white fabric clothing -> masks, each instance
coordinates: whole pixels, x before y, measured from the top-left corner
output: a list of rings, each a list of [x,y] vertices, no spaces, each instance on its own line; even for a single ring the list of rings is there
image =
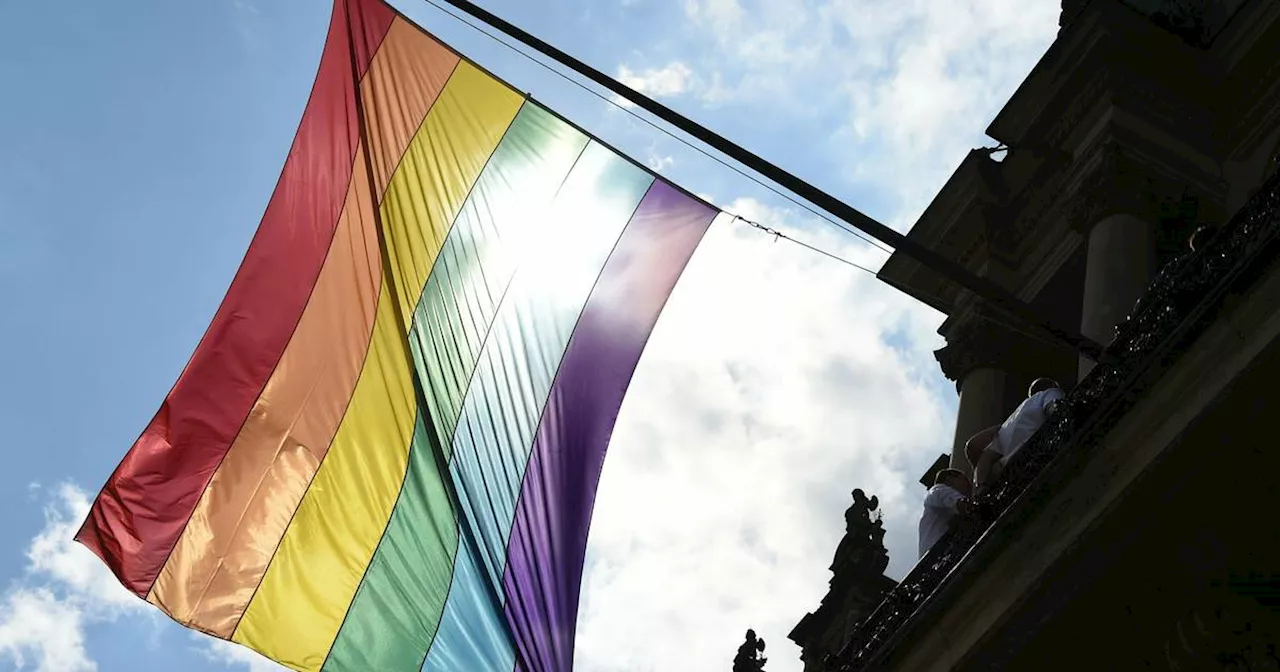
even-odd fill
[[[1001,462],[1004,466],[1044,423],[1052,413],[1054,404],[1065,396],[1060,388],[1052,388],[1034,394],[1022,402],[1000,427],[995,438],[988,448],[1001,455]]]
[[[965,495],[949,485],[937,484],[930,488],[924,502],[924,510],[919,525],[919,553],[922,558],[934,544],[946,533],[953,518],[958,512],[958,503]]]

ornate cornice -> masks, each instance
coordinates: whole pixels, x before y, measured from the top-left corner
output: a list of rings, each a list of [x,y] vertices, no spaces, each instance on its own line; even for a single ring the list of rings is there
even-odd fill
[[[1126,5],[1156,26],[1176,36],[1188,44],[1201,49],[1207,49],[1216,37],[1225,27],[1231,15],[1221,12],[1211,15],[1208,3],[1203,0],[1159,0],[1153,1],[1120,0],[1121,4]],[[1078,18],[1088,4],[1088,0],[1062,0],[1059,21],[1060,31],[1065,29]]]

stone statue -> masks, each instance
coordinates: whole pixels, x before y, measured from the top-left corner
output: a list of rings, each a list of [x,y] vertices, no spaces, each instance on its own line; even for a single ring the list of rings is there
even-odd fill
[[[765,648],[765,641],[757,637],[753,629],[749,629],[746,634],[744,643],[740,646],[733,662],[732,672],[764,672],[764,664],[768,661],[763,655]]]
[[[888,563],[887,551],[883,547],[884,528],[878,505],[878,498],[874,496],[868,498],[860,488],[852,491],[853,502],[845,512],[846,532],[837,549],[830,569],[833,573],[832,583],[857,576],[877,575],[883,572]]]
[[[835,669],[822,661],[839,653],[849,642],[851,626],[871,614],[889,592],[898,584],[883,574],[890,559],[883,543],[885,532],[876,496],[869,497],[859,488],[851,492],[853,501],[845,513],[846,533],[839,543],[830,569],[832,573],[829,590],[816,611],[805,615],[788,636],[802,648],[802,659],[810,672]]]

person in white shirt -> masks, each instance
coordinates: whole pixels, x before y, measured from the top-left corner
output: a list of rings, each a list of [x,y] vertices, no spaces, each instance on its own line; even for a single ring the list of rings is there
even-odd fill
[[[970,491],[970,483],[965,473],[961,470],[948,468],[939,471],[935,478],[935,483],[928,492],[924,501],[924,509],[919,525],[919,554],[921,559],[947,531],[953,518],[960,512],[968,509],[969,505],[968,495]]]
[[[981,493],[995,481],[1008,463],[1054,412],[1057,404],[1065,394],[1055,380],[1040,377],[1029,386],[1028,396],[1001,425],[981,432],[972,439],[967,449],[987,436],[992,437],[976,462],[974,479],[977,492]]]

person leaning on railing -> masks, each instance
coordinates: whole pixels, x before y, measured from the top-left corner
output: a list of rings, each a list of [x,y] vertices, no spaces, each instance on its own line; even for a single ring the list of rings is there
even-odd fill
[[[1058,383],[1051,379],[1042,377],[1032,382],[1028,389],[1028,396],[1002,424],[991,427],[973,436],[966,444],[966,455],[974,467],[974,478],[975,494],[980,495],[992,485],[1009,462],[1053,413],[1057,403],[1065,395]]]
[[[969,513],[972,505],[968,497],[971,491],[971,484],[963,471],[949,467],[938,472],[924,502],[924,508],[919,525],[919,555],[922,559],[946,532],[955,516],[960,513]]]
[[[1128,317],[1115,328],[1110,346],[1114,345],[1116,337],[1132,317],[1140,313],[1148,297],[1153,295],[1168,296],[1172,287],[1176,287],[1178,277],[1192,259],[1208,245],[1217,232],[1217,228],[1210,225],[1200,225],[1189,235],[1187,242],[1187,250],[1165,263],[1161,268],[1144,293],[1136,301]],[[1199,297],[1173,296],[1174,299],[1185,305],[1185,299],[1194,300]]]

